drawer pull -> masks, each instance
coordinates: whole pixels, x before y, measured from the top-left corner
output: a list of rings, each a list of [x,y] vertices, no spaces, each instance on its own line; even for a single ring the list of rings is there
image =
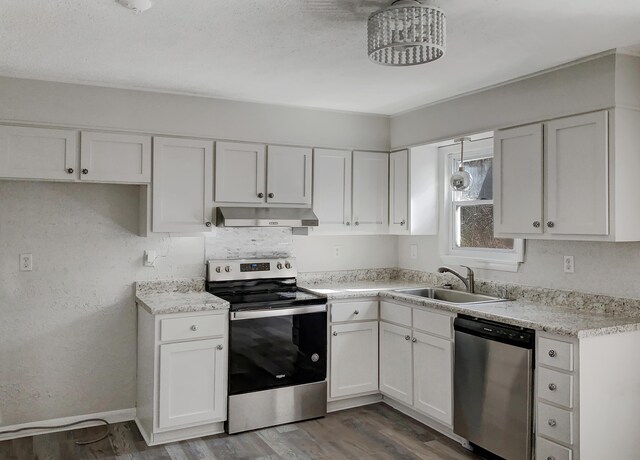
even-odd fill
[[[548,455],[547,460],[556,460],[555,457],[551,456],[549,456]]]
[[[334,331],[333,334],[333,336],[337,336],[338,334],[338,332]]]
[[[556,420],[554,419],[549,419],[548,421],[548,425],[551,427],[555,427],[557,424]]]
[[[354,313],[354,315],[358,315],[360,312],[357,310],[355,310]]]
[[[551,391],[555,391],[557,389],[557,385],[553,383],[551,383],[548,385],[548,389]]]
[[[550,351],[549,349],[548,355],[553,358],[557,356],[557,352],[555,350],[551,349]]]
[[[222,350],[223,349],[223,345],[221,344],[219,344],[215,347],[219,350]]]
[[[409,335],[406,335],[405,338],[405,340],[409,341],[411,338]]]
[[[193,325],[189,328],[193,331],[197,331],[198,329],[197,325]]]

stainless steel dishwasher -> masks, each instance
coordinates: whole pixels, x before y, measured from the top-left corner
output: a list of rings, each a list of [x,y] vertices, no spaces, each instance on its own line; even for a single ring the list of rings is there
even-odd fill
[[[474,446],[508,460],[530,460],[532,455],[532,422],[533,372],[535,331],[470,317],[460,316],[454,321],[455,339],[454,395],[454,432],[466,439]]]

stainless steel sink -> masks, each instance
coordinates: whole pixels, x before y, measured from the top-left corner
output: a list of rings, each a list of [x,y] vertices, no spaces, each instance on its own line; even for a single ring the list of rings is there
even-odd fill
[[[505,301],[506,299],[497,298],[485,295],[453,290],[438,288],[413,288],[411,289],[398,289],[393,291],[396,292],[408,295],[412,295],[424,298],[431,299],[452,304],[475,304],[495,302]]]

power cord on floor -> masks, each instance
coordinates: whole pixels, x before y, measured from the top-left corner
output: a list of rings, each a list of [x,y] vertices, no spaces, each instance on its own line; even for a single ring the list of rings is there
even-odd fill
[[[104,419],[100,418],[92,418],[61,425],[47,426],[35,426],[25,427],[13,430],[5,431],[0,431],[0,435],[12,434],[24,431],[31,430],[37,430],[56,429],[65,428],[89,422],[102,422],[106,428],[105,433],[99,437],[95,439],[86,441],[76,441],[75,444],[78,445],[87,445],[95,443],[103,440],[109,436],[110,432],[110,426],[109,422]]]

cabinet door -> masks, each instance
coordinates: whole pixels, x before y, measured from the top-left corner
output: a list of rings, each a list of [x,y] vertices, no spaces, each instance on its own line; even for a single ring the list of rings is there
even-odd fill
[[[555,120],[547,123],[547,220],[546,224],[548,233],[563,235],[605,235],[609,234],[608,181],[608,168],[607,111],[600,112]]]
[[[182,233],[208,231],[211,224],[210,220],[211,206],[210,198],[212,188],[213,164],[213,146],[211,141],[155,137],[154,141],[153,190],[153,205],[152,228],[153,232],[173,232]]]
[[[453,359],[452,342],[414,331],[413,335],[416,341],[413,345],[414,375],[414,408],[450,426],[452,425],[452,408],[453,404],[452,391],[452,363]]]
[[[351,171],[351,152],[340,150],[315,149],[313,155],[313,209],[319,220],[318,232],[343,232],[351,229],[351,186],[352,182]],[[312,227],[313,231],[317,229]]]
[[[413,384],[412,353],[411,330],[406,328],[383,322],[380,322],[380,392],[390,397],[411,406],[413,400]]]
[[[312,148],[277,146],[269,146],[267,154],[267,202],[271,203],[292,204],[300,205],[311,204]]]
[[[9,178],[41,179],[73,181],[77,179],[78,175],[77,167],[78,151],[77,141],[78,135],[77,131],[6,126],[0,126],[0,177]]]
[[[81,136],[81,172],[80,179],[84,181],[138,183],[151,183],[151,136],[114,134],[82,131]]]
[[[543,233],[543,129],[541,124],[498,131],[494,134],[493,186],[494,208],[494,232],[496,236],[507,234],[538,235]]]
[[[330,396],[334,398],[378,391],[378,321],[335,325],[331,327],[331,355]]]
[[[353,223],[356,231],[375,233],[387,233],[388,229],[388,169],[389,155],[385,153],[369,152],[361,152],[355,151],[353,155]]]
[[[266,202],[265,171],[265,146],[258,144],[223,142],[216,142],[215,172],[215,201],[233,203],[262,203]]]
[[[160,345],[159,398],[159,407],[158,428],[164,428],[199,423],[207,423],[226,420],[226,383],[227,379],[226,350],[224,350],[224,339],[213,339],[166,344]]]
[[[408,150],[390,153],[389,162],[390,167],[389,174],[390,179],[389,188],[389,227],[390,233],[399,234],[404,234],[408,233],[408,196],[409,192],[408,181]]]

